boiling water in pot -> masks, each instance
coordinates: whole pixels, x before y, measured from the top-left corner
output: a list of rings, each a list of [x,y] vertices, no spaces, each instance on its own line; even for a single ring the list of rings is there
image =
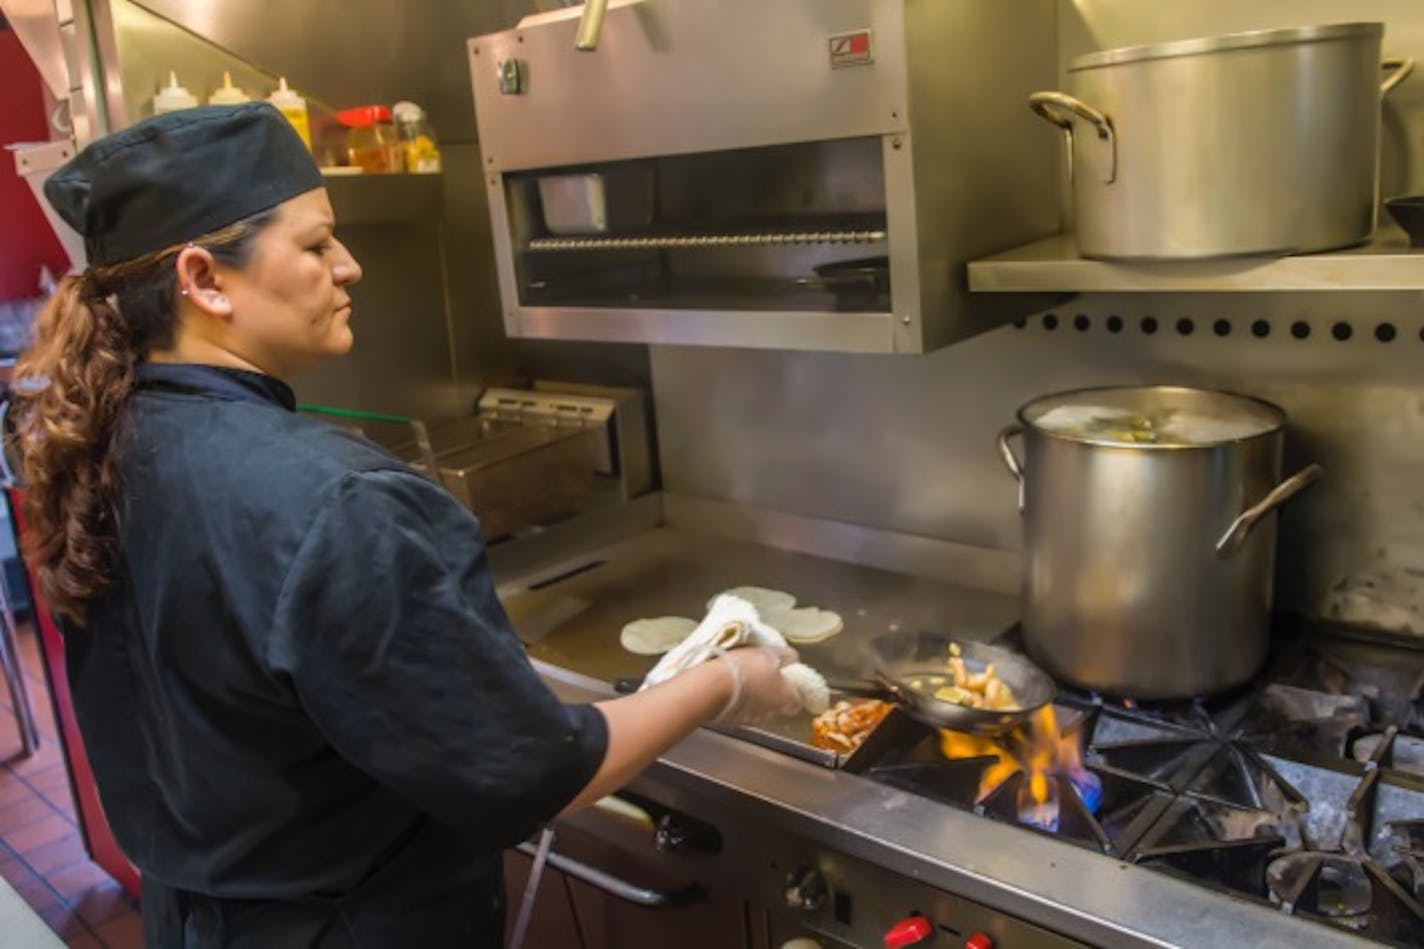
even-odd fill
[[[1248,417],[1219,415],[1197,410],[1165,408],[1144,413],[1118,407],[1085,405],[1059,405],[1033,420],[1034,427],[1045,433],[1108,443],[1127,445],[1152,444],[1173,447],[1201,446],[1240,440],[1260,434],[1263,429],[1259,421]]]

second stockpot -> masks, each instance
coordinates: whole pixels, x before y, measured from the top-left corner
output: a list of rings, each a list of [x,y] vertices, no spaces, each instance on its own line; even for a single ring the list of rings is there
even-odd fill
[[[1019,482],[1025,533],[1023,633],[1027,653],[1054,677],[1090,690],[1142,699],[1185,698],[1224,691],[1247,681],[1259,670],[1267,654],[1276,539],[1275,509],[1323,473],[1315,464],[1282,481],[1284,411],[1266,402],[1224,392],[1164,386],[1087,389],[1045,396],[1024,405],[998,439],[1001,456]],[[1024,462],[1015,456],[1011,440],[1023,435]]]
[[[1369,240],[1375,228],[1381,96],[1408,75],[1413,61],[1389,60],[1390,74],[1381,82],[1382,23],[1349,23],[1243,33],[1104,51],[1075,59],[1069,67],[1070,94],[1047,90],[1028,97],[1033,110],[1068,133],[1077,241],[1085,257],[1179,259],[1324,250]]]

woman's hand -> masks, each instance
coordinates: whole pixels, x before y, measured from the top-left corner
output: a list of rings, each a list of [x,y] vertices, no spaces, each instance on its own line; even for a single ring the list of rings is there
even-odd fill
[[[797,653],[790,648],[749,646],[730,650],[712,662],[724,664],[733,681],[732,695],[714,721],[726,724],[753,724],[773,718],[794,715],[802,710],[802,700],[796,688],[780,671],[785,666],[797,661]]]
[[[566,813],[588,805],[626,785],[656,757],[710,719],[729,724],[747,724],[797,713],[803,705],[797,688],[781,674],[782,667],[796,661],[796,653],[788,648],[748,646],[734,649],[685,670],[662,683],[640,692],[597,703],[608,725],[608,751],[592,780],[565,809]]]

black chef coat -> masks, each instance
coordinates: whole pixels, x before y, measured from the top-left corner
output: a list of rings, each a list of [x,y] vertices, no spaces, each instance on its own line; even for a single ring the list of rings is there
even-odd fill
[[[111,587],[95,604],[87,628],[64,627],[74,704],[106,812],[120,845],[143,873],[149,942],[166,946],[495,946],[503,924],[499,851],[527,837],[575,796],[593,775],[606,752],[606,722],[592,706],[564,706],[539,681],[496,598],[477,522],[446,493],[370,443],[296,413],[290,388],[261,374],[204,366],[143,364],[119,440],[121,464],[120,557]]]

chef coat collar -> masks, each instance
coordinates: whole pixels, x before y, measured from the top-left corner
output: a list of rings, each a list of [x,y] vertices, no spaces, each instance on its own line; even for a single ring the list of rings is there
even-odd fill
[[[136,374],[140,388],[160,389],[254,403],[276,405],[288,411],[294,411],[296,407],[295,395],[290,387],[280,380],[258,372],[212,365],[172,363],[143,363],[138,366]]]

